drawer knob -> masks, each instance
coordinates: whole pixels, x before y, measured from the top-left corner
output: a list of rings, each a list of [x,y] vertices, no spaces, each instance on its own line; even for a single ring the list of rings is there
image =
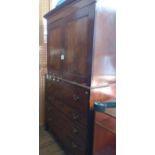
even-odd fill
[[[78,101],[80,99],[79,96],[78,96],[74,94],[73,97],[74,101]]]
[[[73,119],[76,120],[79,118],[79,114],[73,113]]]

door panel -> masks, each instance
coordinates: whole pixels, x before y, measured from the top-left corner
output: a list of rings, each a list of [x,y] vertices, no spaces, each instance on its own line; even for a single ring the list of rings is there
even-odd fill
[[[64,67],[64,71],[63,73],[64,77],[68,79],[69,80],[74,80],[77,82],[81,82],[82,80],[79,79],[83,79],[83,82],[85,81],[85,80],[88,76],[88,37],[89,21],[88,16],[83,16],[83,17],[69,21],[66,25],[65,32],[65,54]]]
[[[62,44],[61,41],[61,28],[59,27],[51,29],[50,29],[49,33],[48,36],[49,34],[48,41],[49,39],[48,44],[48,63],[49,71],[58,75],[60,74],[61,67],[61,63],[60,56]]]

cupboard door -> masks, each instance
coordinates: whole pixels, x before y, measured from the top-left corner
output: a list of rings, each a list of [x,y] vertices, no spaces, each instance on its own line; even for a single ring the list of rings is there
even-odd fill
[[[51,72],[53,74],[60,75],[61,71],[61,61],[60,56],[62,48],[62,43],[61,39],[62,40],[61,36],[62,34],[62,30],[60,26],[58,25],[59,26],[49,29],[48,34],[48,66],[49,72]]]
[[[65,50],[64,69],[64,77],[68,79],[69,80],[75,81],[81,83],[85,83],[88,77],[88,29],[89,21],[88,16],[84,16],[84,17],[77,19],[69,21],[66,25],[65,32]]]

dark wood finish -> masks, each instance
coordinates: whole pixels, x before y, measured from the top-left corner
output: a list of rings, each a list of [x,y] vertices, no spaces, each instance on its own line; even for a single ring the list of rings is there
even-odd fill
[[[48,65],[49,67],[49,73],[55,74],[59,76],[61,76],[65,79],[69,80],[74,81],[83,85],[90,86],[91,76],[91,66],[93,38],[92,36],[93,32],[93,27],[95,12],[94,5],[87,5],[92,3],[89,2],[91,1],[85,0],[87,1],[78,1],[71,4],[69,8],[65,8],[60,11],[57,14],[55,13],[50,16],[46,15],[48,23],[48,52],[49,50],[48,55],[49,63],[52,65]],[[59,59],[61,58],[62,50],[64,55],[64,60]],[[50,55],[54,55],[53,59],[55,60],[52,63],[52,58],[50,58]],[[55,38],[54,42],[49,41],[52,40],[49,38]],[[54,30],[60,31],[57,34]],[[53,30],[55,32],[54,35],[52,34]],[[54,52],[49,52],[52,51]]]
[[[66,58],[64,62],[64,78],[69,79],[73,76],[73,78],[71,78],[72,82],[75,76],[80,76],[84,78],[88,77],[87,76],[87,72],[88,64],[86,60],[88,60],[85,58],[88,58],[88,18],[89,17],[85,16],[81,18],[76,20],[73,20],[67,23],[66,28],[65,34],[66,38],[65,39],[65,52],[66,50],[65,56]],[[80,59],[80,64],[79,62]],[[82,30],[81,28],[82,26]]]
[[[45,15],[48,25],[48,77],[46,81],[46,126],[48,130],[52,132],[69,155],[116,155],[116,109],[108,109],[103,113],[96,113],[94,110],[94,101],[102,102],[111,99],[116,98],[116,86],[115,82],[116,62],[116,54],[115,47],[116,49],[115,28],[115,10],[106,6],[104,0],[71,0],[70,2],[66,2],[57,8]]]
[[[48,63],[47,61],[48,67],[48,72],[50,73],[57,74],[55,75],[60,76],[61,72],[61,62],[60,58],[62,47],[62,42],[61,38],[62,34],[62,28],[60,24],[59,26],[59,23],[54,26],[56,27],[49,27],[48,34],[48,42],[47,46],[48,50],[48,59],[47,57]]]

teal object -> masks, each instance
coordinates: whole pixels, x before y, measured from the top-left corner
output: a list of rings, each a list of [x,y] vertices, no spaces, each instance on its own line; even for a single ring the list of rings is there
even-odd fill
[[[108,100],[110,101],[100,102],[95,102],[94,105],[94,110],[98,112],[105,112],[106,108],[116,108],[116,100]]]
[[[58,0],[57,5],[56,3],[56,7],[65,2],[67,0]]]

